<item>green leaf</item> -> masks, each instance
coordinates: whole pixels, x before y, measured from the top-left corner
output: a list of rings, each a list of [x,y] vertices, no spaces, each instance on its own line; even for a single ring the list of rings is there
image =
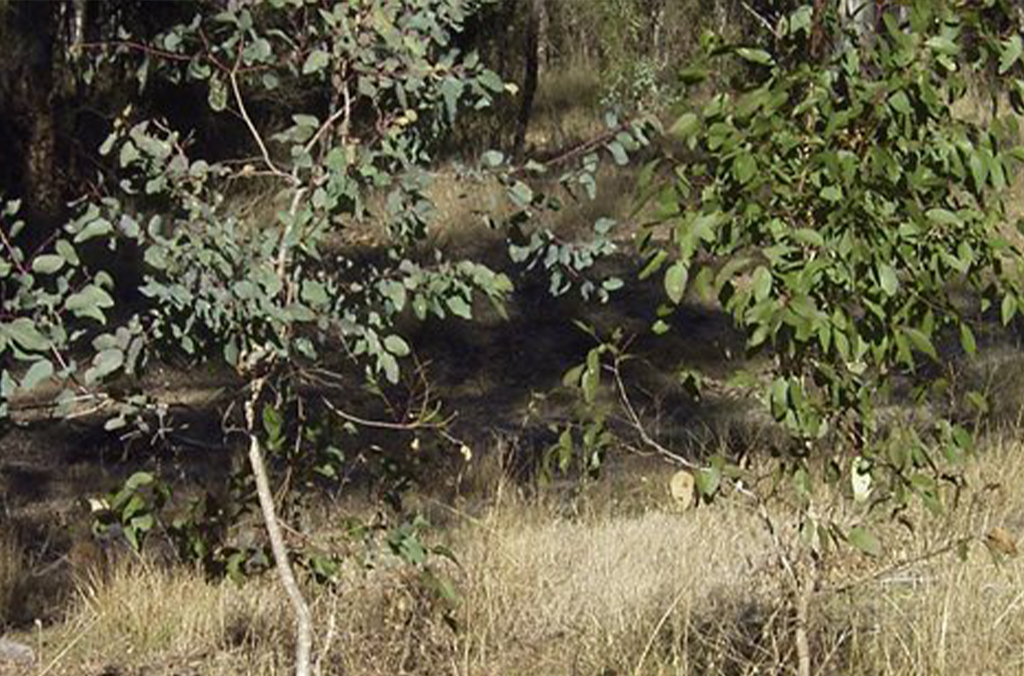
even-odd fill
[[[455,315],[467,320],[472,319],[472,309],[468,302],[460,295],[448,297],[445,302],[449,310]]]
[[[585,367],[585,364],[579,364],[566,371],[562,378],[562,385],[568,388],[574,388],[580,386],[581,377]]]
[[[1009,323],[1014,317],[1018,309],[1018,304],[1015,296],[1009,293],[1004,296],[1001,305],[1001,317],[1003,325],[1008,325]]]
[[[930,338],[925,333],[918,329],[910,327],[904,327],[903,331],[906,335],[915,349],[927,355],[938,362],[938,356],[935,348]]]
[[[484,87],[495,93],[499,93],[504,92],[505,84],[497,73],[491,70],[483,70],[480,74],[479,79],[479,83]]]
[[[268,438],[268,444],[272,447],[278,446],[282,437],[283,415],[273,406],[266,404],[262,410],[262,424]]]
[[[752,153],[744,152],[735,157],[732,168],[734,178],[742,185],[747,184],[757,172],[757,163]]]
[[[74,243],[79,244],[97,237],[109,234],[114,231],[113,224],[103,218],[97,218],[88,223],[83,229],[76,233],[73,239]]]
[[[770,272],[765,266],[759,266],[754,272],[752,278],[752,288],[755,300],[759,302],[765,300],[770,295],[773,285],[773,280]]]
[[[812,6],[804,5],[796,10],[789,18],[789,30],[790,34],[794,34],[800,31],[809,32],[812,26],[813,12]]]
[[[305,61],[302,67],[302,71],[303,75],[307,75],[318,72],[327,66],[330,60],[330,56],[327,52],[317,49],[311,52]]]
[[[666,270],[664,281],[664,286],[669,299],[675,304],[679,304],[682,300],[684,296],[688,280],[688,266],[681,262],[676,262]]]
[[[672,126],[668,129],[668,135],[676,139],[685,141],[695,134],[698,130],[700,126],[700,121],[696,114],[689,112],[679,117]]]
[[[901,114],[908,115],[912,113],[912,110],[908,96],[904,91],[900,90],[892,94],[889,99],[889,103],[892,108]]]
[[[1020,58],[1024,49],[1024,44],[1020,35],[1014,35],[1002,44],[998,73],[1001,75],[1005,74]]]
[[[49,275],[57,272],[65,265],[65,259],[59,255],[49,254],[36,256],[32,262],[32,271],[38,274]]]
[[[696,486],[700,494],[707,499],[712,498],[718,490],[721,482],[721,473],[719,469],[713,466],[711,467],[703,468],[697,471],[694,477]]]
[[[896,295],[898,288],[898,279],[895,269],[887,263],[878,263],[878,272],[879,282],[882,290],[887,296],[892,297]]]
[[[960,217],[955,213],[942,208],[933,208],[928,210],[925,214],[928,219],[940,225],[953,226],[962,226],[963,223]]]
[[[378,365],[380,369],[384,371],[386,379],[393,384],[397,384],[399,379],[399,367],[396,358],[391,354],[387,352],[381,352],[378,356]]]
[[[124,490],[128,492],[135,492],[140,488],[154,483],[155,477],[151,472],[140,471],[132,474],[124,485]]]
[[[107,156],[113,148],[119,137],[118,132],[113,132],[104,140],[99,149],[99,154],[102,156]]]
[[[774,62],[771,54],[763,50],[743,47],[736,49],[736,54],[743,59],[750,62],[762,65],[772,65]]]
[[[389,352],[397,357],[404,357],[410,354],[411,350],[409,345],[402,337],[393,334],[386,337],[383,342],[385,349]]]
[[[782,420],[790,409],[789,402],[789,393],[790,389],[788,380],[780,377],[775,379],[772,384],[770,390],[770,403],[773,416],[778,420]]]
[[[966,393],[965,397],[967,400],[975,409],[979,414],[984,415],[989,412],[989,406],[985,396],[981,393],[973,390]]]
[[[524,207],[529,206],[534,198],[534,194],[531,188],[521,181],[518,181],[509,189],[510,195],[517,206]]]
[[[126,168],[134,162],[139,159],[140,155],[138,149],[130,139],[122,145],[119,155],[119,163],[122,168]]]
[[[122,350],[118,348],[113,348],[100,351],[94,358],[92,367],[87,370],[85,374],[86,383],[90,385],[97,383],[107,376],[120,369],[124,362],[124,354]]]
[[[481,160],[484,165],[490,168],[494,168],[500,166],[504,160],[504,154],[496,150],[488,150],[481,155]]]
[[[821,234],[815,230],[808,228],[798,228],[793,233],[793,238],[797,241],[803,244],[816,247],[822,247],[825,245],[825,241]]]
[[[641,281],[645,280],[659,270],[667,258],[667,252],[663,249],[659,249],[651,258],[651,259],[645,266],[638,275],[638,279]]]
[[[869,531],[859,526],[852,528],[847,537],[849,543],[856,548],[866,554],[872,557],[878,557],[881,553],[881,544],[877,537]]]
[[[463,92],[464,86],[463,82],[453,77],[446,77],[439,88],[445,103],[449,121],[454,121],[456,117],[458,105],[458,101]]]
[[[959,54],[960,50],[959,46],[949,38],[944,36],[933,36],[927,40],[925,44],[934,51],[947,56],[954,56]]]
[[[31,390],[39,383],[51,377],[54,372],[53,364],[47,359],[42,359],[33,363],[26,373],[21,384],[22,388],[26,390]]]
[[[228,91],[226,83],[220,78],[214,77],[209,78],[208,103],[211,109],[216,112],[220,112],[226,109],[228,104]]]
[[[25,318],[19,318],[7,324],[0,326],[0,331],[12,339],[24,349],[39,352],[47,350],[50,346],[50,342],[36,327],[32,320]]]
[[[597,348],[591,350],[588,354],[586,365],[581,378],[580,385],[586,403],[591,404],[596,400],[597,392],[600,380],[600,350]]]
[[[323,307],[329,305],[330,300],[325,287],[323,283],[313,280],[307,279],[302,282],[300,297],[302,301],[313,307]]]
[[[10,398],[17,391],[18,387],[16,381],[12,378],[9,370],[5,369],[0,369],[0,397],[5,398]]]
[[[151,513],[147,513],[133,517],[130,522],[130,527],[137,532],[145,533],[151,530],[155,524],[155,516]]]
[[[404,308],[406,304],[408,295],[407,290],[405,285],[395,280],[385,280],[380,284],[379,289],[382,295],[390,301],[396,312],[401,312]]]
[[[66,239],[58,239],[55,244],[55,250],[65,261],[68,265],[76,266],[81,262],[74,247]]]
[[[106,318],[102,310],[113,307],[114,302],[110,295],[103,289],[93,284],[88,284],[80,291],[69,296],[66,300],[64,305],[65,309],[77,317],[94,319],[105,324]]]
[[[959,326],[960,332],[961,344],[965,352],[969,355],[974,355],[977,350],[976,340],[970,327],[965,323],[961,322]]]
[[[834,203],[840,202],[843,198],[843,193],[841,187],[834,185],[830,185],[823,187],[820,193],[821,198],[827,201]]]
[[[629,160],[628,155],[621,143],[617,141],[613,141],[606,146],[612,155],[614,160],[617,165],[622,166],[628,164]]]

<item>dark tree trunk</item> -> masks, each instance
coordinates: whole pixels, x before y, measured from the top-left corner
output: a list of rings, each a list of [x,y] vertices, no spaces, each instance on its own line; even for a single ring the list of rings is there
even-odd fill
[[[10,197],[20,197],[23,201],[23,215],[39,230],[46,231],[57,225],[64,215],[66,178],[63,166],[59,129],[61,103],[54,76],[54,53],[59,27],[61,3],[23,2],[9,4],[3,20],[4,41],[12,52],[0,68],[0,119],[8,130],[4,137],[5,147],[0,152],[10,168],[3,187]]]
[[[537,88],[539,69],[539,41],[541,14],[543,9],[541,0],[528,0],[527,14],[527,21],[524,44],[524,74],[520,104],[513,147],[513,154],[517,161],[522,159],[525,149],[526,136]]]

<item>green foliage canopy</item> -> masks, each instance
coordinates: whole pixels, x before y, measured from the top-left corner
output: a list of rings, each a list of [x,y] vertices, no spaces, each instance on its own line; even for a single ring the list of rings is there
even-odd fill
[[[809,500],[808,473],[824,467],[824,477],[851,482],[858,501],[892,499],[903,505],[911,494],[921,494],[930,506],[940,507],[938,459],[913,431],[895,430],[887,437],[874,411],[894,379],[913,372],[922,360],[940,360],[938,341],[945,328],[954,333],[967,353],[975,353],[978,315],[994,307],[1008,323],[1020,308],[1019,242],[1006,226],[1005,197],[1014,166],[1024,155],[1013,144],[1019,133],[1014,116],[997,116],[988,123],[959,113],[975,73],[997,60],[1001,74],[1019,66],[1019,37],[990,15],[1000,9],[946,2],[914,2],[904,24],[891,12],[871,44],[838,50],[822,62],[809,53],[813,11],[806,5],[782,20],[766,48],[706,42],[711,56],[738,59],[748,76],[740,91],[716,93],[702,107],[682,113],[667,132],[681,146],[684,158],[673,163],[670,181],[656,193],[658,218],[642,239],[650,275],[660,268],[670,305],[682,302],[689,287],[718,300],[745,334],[748,350],[770,356],[771,370],[763,391],[764,405],[793,438],[789,466],[798,475],[797,492]],[[935,436],[949,461],[958,461],[968,444],[965,431],[942,421]],[[980,308],[956,300],[961,289],[980,299]],[[669,241],[656,236],[668,226]]]

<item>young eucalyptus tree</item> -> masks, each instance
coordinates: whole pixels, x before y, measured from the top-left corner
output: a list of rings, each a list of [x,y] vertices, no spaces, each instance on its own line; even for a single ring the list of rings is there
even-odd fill
[[[780,460],[802,508],[800,533],[807,556],[798,557],[793,568],[797,589],[799,671],[810,672],[806,604],[814,584],[816,559],[843,541],[873,556],[882,546],[870,529],[870,515],[884,505],[897,511],[916,495],[931,509],[942,510],[963,481],[960,468],[970,444],[967,431],[941,416],[931,431],[881,423],[876,409],[897,380],[911,378],[922,362],[942,360],[937,343],[940,335],[958,336],[964,353],[975,353],[978,322],[995,311],[1005,324],[1014,318],[1021,304],[1020,249],[1008,232],[1005,204],[1013,171],[1021,157],[1016,119],[1011,115],[984,122],[957,114],[957,103],[970,94],[971,74],[994,64],[1013,92],[1019,92],[1021,37],[1009,3],[906,2],[906,21],[895,11],[880,16],[882,28],[868,40],[857,18],[852,25],[803,5],[781,20],[764,48],[710,44],[714,53],[739,59],[750,76],[739,91],[717,93],[703,106],[680,116],[667,132],[690,150],[689,158],[673,161],[673,179],[659,195],[660,227],[669,227],[670,240],[645,239],[647,255],[664,268],[664,288],[671,304],[681,303],[689,287],[716,299],[745,334],[748,350],[771,360],[761,399],[791,440]],[[809,52],[816,23],[832,34],[846,26],[855,41],[823,59]],[[819,485],[826,482],[838,485],[850,504],[840,511],[821,502]],[[717,489],[719,465],[706,470],[699,481],[709,496]],[[965,289],[973,296],[967,306],[956,295]]]
[[[101,387],[110,377],[141,372],[149,361],[176,353],[200,363],[219,361],[231,367],[241,384],[240,414],[232,420],[246,436],[249,463],[279,576],[293,605],[297,622],[296,672],[310,673],[313,634],[310,615],[291,565],[267,469],[266,452],[281,447],[283,433],[298,456],[313,418],[344,409],[331,395],[345,361],[355,360],[380,389],[400,381],[400,361],[412,348],[395,327],[400,315],[472,318],[475,301],[482,296],[499,309],[512,287],[509,277],[472,260],[451,260],[424,242],[435,210],[428,195],[434,151],[465,108],[486,109],[507,91],[504,83],[473,54],[460,51],[453,40],[483,0],[366,0],[338,3],[316,0],[266,0],[195,6],[194,16],[145,41],[128,34],[92,48],[83,67],[91,77],[112,61],[128,65],[143,89],[156,81],[187,98],[201,91],[209,114],[226,133],[216,137],[204,129],[184,129],[132,105],[121,112],[100,151],[115,165],[97,195],[75,204],[76,218],[31,252],[18,245],[17,203],[9,203],[2,216],[0,352],[7,360],[0,379],[2,403],[51,379],[63,386],[56,400],[59,415],[81,415],[84,407],[105,413],[109,430],[163,420],[171,411],[143,391],[115,394]],[[511,166],[500,153],[484,155],[481,170],[498,175],[515,207],[513,259],[551,270],[553,292],[564,292],[601,254],[611,249],[608,220],[597,223],[592,241],[574,246],[524,224],[553,203],[527,186],[525,176],[546,170],[542,165]],[[100,243],[117,253],[127,243],[143,253],[141,304],[115,309],[115,280],[103,260],[84,263],[80,248]],[[593,194],[597,153],[603,146],[619,162],[645,139],[638,124],[616,122],[608,135],[566,154],[583,165],[562,178]],[[380,254],[367,259],[345,244],[346,233],[369,224],[376,226]],[[235,194],[264,194],[264,208],[239,210]],[[581,292],[606,297],[616,281],[582,282]],[[433,425],[432,419],[398,420],[401,426]],[[134,512],[126,518],[152,519]]]
[[[881,27],[868,41],[836,4],[797,2],[767,27],[761,44],[728,44],[712,33],[704,38],[710,61],[686,72],[691,80],[714,71],[713,59],[727,59],[738,87],[721,90],[678,116],[666,131],[677,150],[647,167],[642,183],[653,215],[639,240],[646,264],[640,277],[660,275],[667,299],[653,325],[657,334],[671,330],[668,319],[691,292],[719,305],[744,335],[751,362],[752,391],[788,440],[778,450],[775,471],[765,483],[721,457],[695,472],[697,489],[707,500],[731,486],[756,501],[774,536],[780,536],[768,497],[782,495],[797,508],[798,524],[793,542],[775,541],[794,599],[798,673],[810,674],[809,607],[823,559],[848,544],[870,556],[880,555],[883,545],[872,529],[878,514],[900,514],[915,497],[936,513],[948,508],[964,485],[963,464],[972,445],[969,431],[949,418],[941,404],[930,428],[884,418],[878,411],[898,383],[913,384],[918,406],[945,395],[939,379],[918,376],[923,364],[940,364],[952,348],[939,348],[941,338],[957,340],[964,354],[976,353],[980,325],[997,318],[1007,325],[1022,308],[1021,248],[1005,208],[1013,175],[1023,157],[1015,114],[984,120],[960,112],[980,73],[997,72],[1017,112],[1024,109],[1021,27],[1011,2],[976,2],[906,1],[877,17]],[[685,462],[645,433],[624,392],[619,367],[625,358],[619,345],[607,342],[594,349],[585,363],[565,375],[591,404],[602,374],[610,370],[644,443]],[[939,551],[965,547],[977,536],[969,535]],[[967,399],[984,408],[977,392]]]

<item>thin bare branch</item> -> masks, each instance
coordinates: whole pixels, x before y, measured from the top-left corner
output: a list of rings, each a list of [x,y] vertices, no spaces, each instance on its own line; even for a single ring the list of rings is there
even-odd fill
[[[358,416],[345,411],[337,407],[328,400],[324,399],[324,403],[329,410],[344,420],[361,426],[398,431],[413,431],[421,429],[441,429],[445,425],[447,421],[427,422],[418,419],[407,423],[401,423],[369,419]]]
[[[775,28],[768,19],[759,13],[746,2],[741,0],[741,6],[768,30],[775,38],[782,38],[776,27]]]
[[[286,181],[295,187],[300,183],[297,177],[282,170],[273,162],[268,149],[261,135],[249,114],[238,83],[237,71],[233,69],[228,72],[228,76],[234,98],[240,114],[250,133],[260,150],[264,164],[272,174]]]
[[[668,449],[649,434],[633,405],[621,376],[620,365],[618,360],[610,367],[622,407],[626,414],[628,423],[639,437],[642,442],[660,455],[674,463],[690,469],[695,469],[699,466],[692,461]]]

